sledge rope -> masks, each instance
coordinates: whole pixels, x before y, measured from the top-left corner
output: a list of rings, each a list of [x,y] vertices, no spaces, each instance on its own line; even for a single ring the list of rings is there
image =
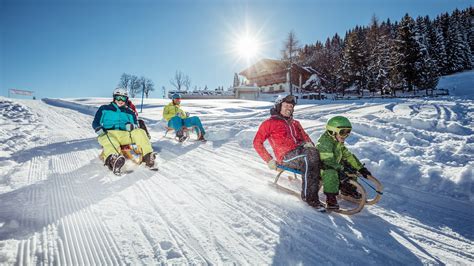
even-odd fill
[[[358,178],[361,180],[376,192],[381,195],[383,195],[383,192],[379,191],[369,183],[363,179],[366,179],[364,178]]]
[[[106,132],[106,136],[110,143],[114,148],[117,153],[117,154],[121,154],[115,147],[111,141],[108,135],[108,132]]]

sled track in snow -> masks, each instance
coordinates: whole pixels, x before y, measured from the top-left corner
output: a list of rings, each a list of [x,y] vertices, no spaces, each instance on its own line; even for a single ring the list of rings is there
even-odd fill
[[[17,261],[19,265],[30,264],[106,265],[121,264],[120,253],[114,240],[107,228],[89,207],[95,203],[91,199],[98,198],[90,193],[95,191],[87,182],[77,184],[78,180],[85,178],[77,174],[77,162],[96,155],[86,151],[81,151],[56,155],[37,157],[32,158],[28,175],[28,184],[26,188],[28,197],[19,222],[22,228],[30,228],[34,231],[33,235],[18,243],[18,254]],[[83,118],[79,119],[79,123],[62,114],[67,111],[61,110],[53,112],[56,108],[42,108],[42,104],[37,104],[37,108],[43,111],[44,117],[49,117],[48,122],[52,127],[57,128],[71,127],[80,128]],[[48,139],[44,145],[53,144],[57,141],[65,141],[71,137],[57,135]]]

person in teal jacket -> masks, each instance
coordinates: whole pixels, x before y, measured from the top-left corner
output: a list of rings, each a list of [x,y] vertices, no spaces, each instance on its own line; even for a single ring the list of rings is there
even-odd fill
[[[176,131],[176,136],[181,143],[183,141],[187,138],[184,136],[183,129],[188,128],[194,127],[199,141],[207,141],[204,137],[206,133],[204,128],[199,117],[195,116],[191,116],[186,112],[183,111],[180,106],[181,100],[181,95],[176,93],[172,95],[172,102],[165,106],[163,110],[163,117],[168,123],[168,127],[172,128]]]
[[[114,173],[120,173],[121,167],[125,164],[125,159],[121,152],[121,145],[135,144],[142,149],[143,155],[143,162],[150,168],[154,168],[156,156],[154,152],[148,137],[145,131],[138,127],[138,121],[135,112],[127,105],[128,99],[128,91],[122,88],[116,88],[113,93],[113,100],[110,104],[101,106],[96,113],[92,123],[92,127],[98,136],[98,141],[103,148],[105,163]]]
[[[321,175],[323,183],[327,206],[328,209],[340,209],[336,197],[339,191],[344,195],[348,195],[358,199],[362,196],[357,192],[356,187],[347,182],[342,182],[340,187],[340,182],[348,179],[346,172],[350,168],[357,171],[366,178],[372,174],[364,166],[355,155],[350,152],[344,145],[345,140],[351,132],[352,126],[350,122],[346,117],[341,116],[337,116],[328,120],[325,133],[318,139],[317,147],[320,153],[320,159],[322,163],[321,171]]]

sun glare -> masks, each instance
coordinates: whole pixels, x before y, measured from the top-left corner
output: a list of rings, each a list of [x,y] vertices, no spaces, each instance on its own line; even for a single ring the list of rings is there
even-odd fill
[[[241,58],[250,59],[254,57],[258,54],[259,50],[259,43],[256,39],[249,36],[244,36],[239,39],[236,44],[236,50],[238,54]]]
[[[261,28],[256,27],[252,27],[251,22],[247,20],[241,23],[226,24],[228,29],[226,51],[224,52],[234,58],[233,62],[236,66],[243,67],[248,67],[257,60],[264,58],[268,51],[269,42],[263,32],[265,32],[264,28],[265,22]]]

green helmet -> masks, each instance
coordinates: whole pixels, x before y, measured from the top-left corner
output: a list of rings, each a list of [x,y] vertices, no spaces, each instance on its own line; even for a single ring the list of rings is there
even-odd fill
[[[351,132],[352,126],[350,122],[346,117],[342,116],[335,116],[328,120],[327,124],[326,125],[326,129],[334,134],[334,133],[342,135],[347,135]]]

